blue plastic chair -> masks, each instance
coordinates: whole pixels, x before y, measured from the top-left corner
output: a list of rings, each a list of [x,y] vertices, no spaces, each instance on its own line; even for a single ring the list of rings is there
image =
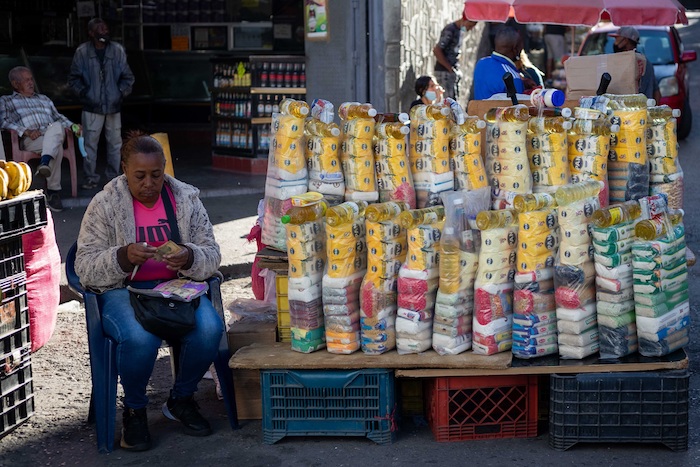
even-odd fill
[[[102,325],[101,314],[99,309],[96,294],[84,289],[75,271],[74,265],[77,247],[75,242],[69,250],[66,260],[66,273],[69,285],[72,290],[83,297],[85,306],[92,381],[92,387],[88,423],[96,422],[97,443],[99,452],[103,453],[112,452],[115,436],[117,384],[116,341],[104,334]],[[224,333],[219,345],[219,350],[214,362],[231,428],[235,430],[239,428],[232,373],[228,365],[230,357],[226,333]],[[220,316],[224,318],[220,286],[222,279],[220,273],[208,280],[209,288],[208,296]]]

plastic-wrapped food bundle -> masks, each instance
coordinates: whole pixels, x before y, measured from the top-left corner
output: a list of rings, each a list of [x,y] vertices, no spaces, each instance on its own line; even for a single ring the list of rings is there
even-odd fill
[[[610,119],[611,123],[620,127],[620,132],[611,134],[608,175],[609,187],[609,197],[611,204],[641,198],[649,194],[649,162],[647,156],[646,131],[647,119],[647,98],[643,94],[615,95],[607,95],[610,99],[609,105],[612,112]]]
[[[596,307],[595,270],[593,259],[593,249],[590,236],[589,223],[593,214],[600,206],[598,195],[603,183],[598,181],[590,180],[575,184],[567,185],[558,189],[555,196],[558,206],[558,220],[560,228],[560,239],[559,253],[554,272],[554,278],[557,326],[559,334],[559,354],[561,358],[582,359],[598,351],[599,345],[598,341]]]
[[[558,223],[554,197],[546,193],[518,195],[514,198],[514,205],[518,211],[518,240],[514,296],[513,301],[513,340],[512,351],[515,357],[527,359],[557,353],[558,349],[553,277],[555,261],[559,244]],[[552,323],[556,325],[542,329]]]
[[[688,344],[689,340],[690,316],[688,290],[685,230],[682,220],[682,212],[674,212],[670,215],[657,209],[659,203],[652,203],[657,205],[648,210],[651,218],[639,222],[634,230],[639,241],[632,244],[635,311],[640,353],[645,356],[661,356],[666,355]],[[642,200],[643,215],[647,214],[646,198]]]
[[[608,167],[608,156],[610,148],[610,133],[619,131],[619,125],[612,125],[605,117],[605,113],[595,109],[583,107],[584,104],[591,105],[590,98],[582,98],[582,107],[577,107],[574,112],[574,121],[569,132],[568,147],[569,164],[572,184],[587,180],[595,180],[603,182],[604,186],[599,193],[599,199],[602,207],[607,207],[609,202]],[[605,109],[609,100],[605,98]]]
[[[316,99],[311,106],[311,118],[307,119],[305,126],[306,148],[305,153],[308,169],[309,179],[308,183],[309,191],[317,192],[323,194],[329,205],[333,206],[343,202],[345,191],[344,177],[339,157],[340,143],[340,129],[333,121],[333,105],[326,100]]]
[[[558,187],[570,183],[568,153],[567,132],[571,127],[571,123],[562,117],[531,117],[528,123],[527,138],[527,150],[533,182],[533,191],[552,193]]]
[[[463,124],[454,124],[450,131],[450,152],[454,175],[454,185],[456,190],[462,190],[471,191],[489,186],[481,155],[482,145],[483,145],[481,129],[485,128],[485,122],[475,117],[465,117]]]
[[[410,113],[411,119],[409,141],[409,159],[416,195],[416,207],[423,208],[438,205],[440,201],[440,193],[444,191],[452,191],[454,187],[454,176],[451,168],[449,151],[450,107],[438,105],[421,105],[413,106]]]
[[[303,206],[293,207],[281,219],[286,226],[289,270],[288,285],[288,294],[290,311],[291,349],[303,353],[309,353],[325,347],[325,339],[320,289],[325,258],[323,219],[327,206],[324,200]]]
[[[362,282],[360,294],[360,309],[361,343],[362,351],[367,354],[381,354],[396,347],[395,327],[397,304],[397,278],[400,266],[405,259],[407,251],[406,230],[398,223],[398,216],[409,207],[404,202],[387,202],[369,205],[365,211],[365,221],[367,236],[367,271]]]
[[[428,208],[404,211],[399,215],[399,223],[406,229],[408,248],[405,263],[400,267],[397,285],[397,316],[395,325],[396,333],[396,347],[399,354],[420,353],[430,348],[432,343],[433,316],[439,275],[438,260],[440,237],[445,218],[444,208],[440,205]]]
[[[362,104],[355,102],[345,102],[339,107],[338,114],[343,122],[342,129],[343,137],[341,145],[341,159],[345,180],[345,199],[349,201],[357,201],[376,202],[379,197],[376,184],[374,158],[372,142],[374,136],[375,122],[374,117],[378,112],[369,104]]]
[[[304,119],[309,112],[308,103],[291,99],[283,99],[280,104],[280,113],[273,114],[271,128],[272,137],[268,157],[268,167],[266,180],[261,239],[264,244],[282,251],[286,251],[286,232],[280,218],[292,204],[284,202],[295,195],[303,194],[307,191],[308,177],[306,162],[304,155]]]
[[[510,350],[512,346],[513,296],[518,229],[516,224],[517,214],[512,210],[503,210],[499,211],[482,211],[477,215],[476,222],[481,232],[481,244],[478,261],[478,267],[474,285],[474,309],[472,347],[474,354],[489,355]]]
[[[407,203],[410,209],[414,209],[416,205],[416,196],[406,150],[406,136],[409,132],[409,127],[400,122],[380,122],[375,127],[374,151],[375,157],[375,165],[380,202],[394,201]]]
[[[635,319],[633,294],[631,245],[634,240],[634,226],[641,213],[641,208],[637,200],[633,200],[596,211],[592,219],[594,227],[592,231],[596,277],[597,299],[597,316],[601,358],[606,359],[619,358],[636,352],[638,347]],[[611,259],[615,257],[625,258],[619,262]],[[615,266],[606,266],[609,264],[618,264]]]
[[[489,184],[493,190],[494,208],[499,209],[512,207],[512,198],[517,194],[532,193],[532,177],[527,152],[527,124],[529,117],[528,107],[522,104],[517,106],[493,108],[485,114],[486,126],[486,138],[485,165]]]
[[[328,209],[325,219],[327,265],[322,283],[323,310],[326,335],[327,350],[332,353],[348,354],[357,351],[360,347],[360,287],[366,271],[367,258],[366,254],[365,213],[367,203],[362,201],[356,202],[349,201]]]
[[[439,355],[458,354],[471,348],[472,315],[474,299],[473,293],[478,263],[478,257],[480,246],[480,231],[468,222],[469,218],[474,218],[477,213],[488,208],[490,204],[490,191],[488,186],[471,192],[459,191],[442,193],[442,200],[446,212],[445,223],[440,241],[439,286],[436,298],[433,327],[433,348]]]
[[[683,209],[683,187],[684,183],[683,174],[678,158],[678,146],[676,129],[677,123],[676,118],[680,116],[680,110],[672,109],[666,105],[648,108],[647,133],[647,153],[650,160],[650,194],[663,193],[667,195],[669,207],[673,209]]]

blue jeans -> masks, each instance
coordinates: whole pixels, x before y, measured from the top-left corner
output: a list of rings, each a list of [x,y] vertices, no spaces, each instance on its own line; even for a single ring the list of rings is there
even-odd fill
[[[136,319],[129,298],[129,292],[125,287],[108,291],[97,295],[98,302],[102,315],[104,332],[117,341],[117,369],[124,391],[124,406],[134,409],[146,407],[148,400],[146,388],[155,364],[158,350],[162,342],[160,338],[146,331]],[[180,341],[179,365],[171,395],[175,398],[189,397],[197,390],[197,386],[215,358],[224,328],[223,322],[208,298],[202,295],[195,316],[197,326]],[[146,283],[136,283],[141,286]]]

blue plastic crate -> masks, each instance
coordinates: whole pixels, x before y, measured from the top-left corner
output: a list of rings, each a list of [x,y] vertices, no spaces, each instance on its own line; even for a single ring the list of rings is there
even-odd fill
[[[365,436],[378,444],[390,444],[394,438],[395,395],[393,370],[379,369],[365,369],[356,371],[286,370],[261,370],[263,442],[271,445],[286,436]]]

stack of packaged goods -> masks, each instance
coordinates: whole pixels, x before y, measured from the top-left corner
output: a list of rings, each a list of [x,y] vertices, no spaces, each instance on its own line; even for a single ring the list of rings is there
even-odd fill
[[[568,154],[567,133],[572,123],[559,116],[551,117],[531,117],[528,122],[527,137],[527,150],[533,183],[533,193],[553,193],[558,187],[570,183]]]
[[[569,132],[568,143],[568,151],[569,165],[572,184],[587,180],[596,180],[604,183],[604,185],[599,194],[600,207],[607,207],[609,203],[608,162],[608,155],[610,151],[610,136],[612,131],[619,132],[619,125],[611,126],[604,113],[599,110],[581,107],[576,107],[574,113],[574,122]]]
[[[325,261],[323,217],[328,207],[321,194],[311,192],[304,195],[290,198],[293,206],[281,219],[287,230],[287,246],[289,270],[288,285],[288,294],[290,313],[291,349],[299,352],[309,353],[326,347],[321,296],[321,284]]]
[[[559,245],[559,237],[555,197],[547,193],[538,194],[518,195],[514,198],[514,206],[518,214],[517,272],[515,278],[512,352],[515,357],[526,359],[558,353],[556,314],[556,306],[554,296],[554,267]]]
[[[340,139],[340,128],[333,122],[334,112],[334,106],[328,101],[316,98],[311,105],[311,117],[305,123],[306,149],[305,153],[308,167],[309,179],[308,183],[309,191],[317,192],[323,194],[325,199],[330,206],[334,206],[343,202],[345,193],[344,177],[339,159]]]
[[[410,209],[414,209],[416,205],[416,195],[406,151],[406,136],[410,131],[408,126],[401,122],[382,122],[376,124],[374,146],[376,175],[380,202],[394,201],[407,203]]]
[[[373,140],[375,129],[375,121],[373,117],[377,115],[377,111],[369,103],[365,104],[354,102],[345,102],[338,108],[338,113],[342,121],[343,138],[341,146],[341,158],[342,166],[345,177],[345,201],[364,201],[369,203],[378,201],[379,196],[376,184],[373,148]]]
[[[485,122],[477,117],[469,116],[464,119],[464,123],[452,125],[450,132],[450,154],[453,167],[455,189],[469,191],[480,189],[489,186],[481,155],[482,145],[482,136],[481,131],[485,126]]]
[[[440,238],[446,214],[442,205],[428,208],[404,211],[399,216],[399,223],[406,229],[408,249],[405,262],[400,268],[397,286],[397,316],[395,325],[397,350],[399,354],[419,353],[429,349],[432,343],[433,316],[439,275],[438,259]]]
[[[680,110],[672,109],[667,105],[648,107],[647,134],[647,153],[650,159],[650,194],[663,193],[667,195],[669,209],[683,209],[683,173],[678,158],[678,146],[676,130],[677,124],[676,120],[680,115]]]
[[[611,123],[620,127],[619,132],[611,135],[608,172],[609,190],[609,199],[611,203],[618,203],[641,198],[649,194],[649,181],[650,175],[647,155],[646,136],[647,109],[648,101],[644,94],[611,95],[605,95],[610,98],[609,106],[612,111]]]
[[[596,277],[597,316],[601,359],[619,358],[634,353],[638,349],[633,286],[631,245],[634,240],[634,226],[642,211],[638,201],[632,200],[627,202],[594,212],[592,222],[594,226],[592,231]]]
[[[471,192],[459,191],[442,193],[442,199],[446,214],[445,223],[440,241],[439,286],[436,297],[433,327],[432,345],[437,354],[444,355],[461,353],[471,348],[474,294],[474,285],[478,264],[478,257],[481,240],[479,230],[475,228],[474,221],[469,225],[469,218],[474,219],[477,213],[488,208],[490,204],[490,191],[487,186]]]
[[[493,191],[493,209],[500,209],[512,208],[512,202],[515,195],[532,193],[532,177],[527,152],[527,129],[529,117],[529,108],[523,104],[509,107],[492,108],[485,114],[486,126],[486,138],[485,165],[489,183]]]
[[[292,196],[302,194],[307,191],[308,175],[304,151],[304,119],[309,113],[309,107],[305,102],[287,98],[282,100],[280,104],[280,113],[273,114],[271,128],[272,137],[268,159],[268,166],[265,189],[264,210],[261,238],[262,243],[282,251],[286,251],[286,231],[281,222],[281,218],[291,206],[289,200]]]
[[[476,223],[481,232],[481,245],[479,254],[477,274],[474,284],[474,307],[472,349],[475,354],[487,355],[512,350],[513,296],[517,243],[517,213],[513,210],[484,211],[478,212]]]
[[[451,122],[449,116],[451,110],[449,106],[437,105],[420,105],[413,106],[410,113],[409,160],[416,193],[416,207],[424,208],[440,204],[440,192],[454,190],[454,176],[451,168],[449,148],[449,134]]]
[[[639,353],[645,356],[661,356],[669,354],[689,343],[690,311],[688,290],[685,233],[682,210],[675,210],[668,213],[657,210],[658,203],[642,203],[643,217],[649,218],[639,222],[635,228],[635,233],[639,240],[632,245],[634,287],[634,297],[636,309],[636,321],[639,343]]]
[[[590,180],[558,188],[555,197],[558,207],[558,220],[560,228],[560,237],[559,258],[556,264],[554,277],[559,353],[562,358],[582,359],[597,352],[599,348],[596,311],[595,270],[589,225],[593,213],[600,208],[599,192],[602,187],[601,182]]]
[[[360,312],[359,293],[361,284],[366,271],[367,258],[366,254],[365,211],[367,203],[363,201],[354,202],[350,201],[328,209],[325,218],[327,265],[323,280],[322,298],[326,335],[327,350],[332,353],[349,354],[360,349]]]
[[[362,282],[360,297],[361,346],[364,354],[381,354],[396,347],[395,325],[397,306],[397,278],[399,270],[406,257],[407,251],[406,230],[399,224],[398,217],[403,211],[409,209],[406,202],[388,202],[370,205],[365,209],[367,240],[367,272]]]

